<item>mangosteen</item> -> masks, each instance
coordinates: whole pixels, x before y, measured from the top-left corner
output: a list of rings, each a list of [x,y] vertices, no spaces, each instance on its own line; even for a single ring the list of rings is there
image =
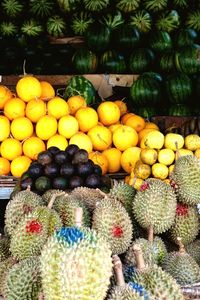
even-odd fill
[[[105,175],[100,177],[101,182],[101,186],[105,187],[109,189],[111,189],[112,185],[112,180],[109,176]]]
[[[37,160],[41,165],[45,165],[51,163],[53,160],[53,155],[47,150],[45,151],[43,151],[38,154]]]
[[[64,177],[59,176],[55,178],[52,181],[52,185],[53,189],[55,189],[64,190],[68,188],[68,179]]]
[[[46,165],[45,164],[44,171],[45,176],[52,178],[58,176],[60,172],[60,168],[59,165],[54,162],[51,163]]]
[[[85,180],[85,185],[90,188],[99,188],[101,185],[101,177],[97,174],[93,174],[95,173],[88,175],[86,179]]]
[[[22,190],[26,190],[29,186],[31,190],[32,190],[34,186],[34,182],[33,178],[27,177],[29,178],[26,178],[20,181],[20,186]]]
[[[72,159],[72,158],[77,151],[79,150],[79,147],[78,146],[74,144],[71,144],[67,146],[65,150],[68,154],[71,159]]]
[[[88,161],[89,162],[81,163],[77,164],[76,167],[76,171],[78,175],[83,176],[87,176],[93,173],[94,169],[93,165]]]
[[[29,166],[28,171],[29,177],[33,178],[37,178],[43,175],[44,171],[43,171],[44,169],[42,164],[38,162],[35,162]]]
[[[64,164],[65,162],[69,161],[69,157],[68,153],[62,150],[58,150],[60,151],[56,153],[54,157],[55,162],[60,165]]]
[[[89,157],[88,158],[88,153],[87,151],[83,149],[80,149],[74,154],[72,162],[74,164],[84,163],[88,161]]]
[[[43,193],[48,190],[52,188],[51,179],[46,176],[42,176],[38,177],[35,181],[35,189],[39,192]]]
[[[100,175],[101,177],[102,173],[102,170],[100,166],[96,164],[94,164],[94,169],[93,167],[94,171],[94,174]]]
[[[63,176],[68,178],[74,175],[75,173],[75,167],[71,162],[67,162],[63,164],[60,168],[60,174]]]
[[[61,150],[59,148],[55,146],[52,146],[48,148],[48,150],[53,156]]]
[[[69,180],[69,187],[70,189],[74,189],[74,188],[83,186],[84,182],[83,178],[79,176],[75,175],[76,176],[72,176]]]

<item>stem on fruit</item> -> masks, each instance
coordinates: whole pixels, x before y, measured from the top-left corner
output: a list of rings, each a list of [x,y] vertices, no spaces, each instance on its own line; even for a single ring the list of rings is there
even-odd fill
[[[154,235],[153,226],[151,225],[148,229],[148,241],[152,243],[154,239]]]
[[[124,286],[125,284],[125,282],[122,269],[122,264],[120,258],[116,255],[113,256],[113,260],[115,275],[117,286]]]
[[[185,254],[186,252],[184,244],[182,243],[182,239],[179,237],[177,237],[177,243],[179,247],[179,253],[181,254]]]
[[[82,226],[83,209],[81,207],[77,207],[75,210],[75,226],[80,227]]]
[[[50,200],[47,207],[50,209],[52,209],[54,203],[57,197],[61,196],[65,194],[64,190],[63,192],[58,193],[53,195]]]
[[[136,262],[136,264],[138,271],[142,271],[141,272],[146,268],[142,252],[141,248],[139,244],[135,244],[133,247],[134,254]]]

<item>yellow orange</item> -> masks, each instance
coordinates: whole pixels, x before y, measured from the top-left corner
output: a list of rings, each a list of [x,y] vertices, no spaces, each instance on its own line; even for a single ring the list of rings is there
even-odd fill
[[[126,112],[127,114],[127,107],[126,103],[122,100],[117,100],[113,102],[116,104],[117,104],[120,110],[120,114],[121,118]]]
[[[47,101],[54,97],[55,97],[55,92],[54,88],[49,82],[45,81],[40,81],[41,89],[41,95],[40,97],[43,101]]]
[[[13,138],[6,138],[1,144],[1,156],[11,161],[17,157],[22,155],[22,147],[21,142]]]
[[[130,147],[123,152],[121,156],[121,165],[124,171],[130,174],[135,165],[135,164],[140,158],[141,149],[138,147]]]
[[[148,148],[144,149],[141,150],[140,158],[142,162],[149,165],[154,165],[152,164],[156,163],[158,157],[158,153],[157,150]]]
[[[108,160],[106,156],[102,153],[97,151],[93,151],[89,153],[89,159],[90,159],[96,164],[100,166],[102,170],[102,175],[105,175],[108,171]]]
[[[27,102],[33,99],[42,97],[41,96],[42,90],[40,82],[36,77],[32,76],[24,76],[23,78],[19,79],[16,85],[16,90],[18,97]]]
[[[153,122],[147,121],[145,121],[145,129],[154,129],[159,130],[159,128],[157,124]]]
[[[133,113],[125,113],[121,118],[121,123],[125,125],[125,123],[128,119],[130,117],[136,115]]]
[[[139,145],[142,139],[143,139],[146,134],[152,131],[156,130],[157,129],[149,128],[145,128],[141,130],[138,134],[138,143]]]
[[[11,98],[12,98],[12,93],[6,86],[2,85],[0,85],[0,110],[3,109],[6,102],[8,100]]]
[[[199,148],[194,151],[194,155],[199,158],[200,158],[200,148]]]
[[[127,148],[136,146],[138,142],[138,135],[136,131],[132,128],[128,126],[124,125],[115,130],[113,133],[113,143],[115,147],[122,151],[126,150]]]
[[[19,117],[15,119],[11,122],[11,133],[14,138],[21,141],[28,138],[32,136],[34,128],[32,123],[28,118],[24,117]]]
[[[112,133],[117,129],[122,126],[124,126],[122,124],[118,123],[116,124],[111,125],[108,127],[109,129]]]
[[[10,172],[10,163],[8,159],[1,157],[0,158],[0,176],[4,175],[8,175]]]
[[[66,137],[65,137],[61,135],[57,134],[51,137],[50,138],[47,142],[47,149],[52,146],[55,146],[61,150],[65,150],[68,145],[68,141],[67,141]]]
[[[153,130],[149,132],[141,139],[140,146],[142,149],[146,148],[157,149],[161,149],[163,147],[164,143],[165,136],[159,131],[157,130]]]
[[[107,101],[100,103],[100,104],[97,109],[97,111],[99,118],[100,122],[104,125],[108,126],[114,124],[119,121],[120,117],[120,110],[118,106],[118,105],[111,101]]]
[[[39,153],[43,151],[45,151],[46,147],[44,141],[39,138],[35,136],[32,136],[24,141],[22,147],[24,155],[28,157],[33,160],[36,160]]]
[[[55,117],[47,115],[41,117],[36,124],[35,131],[36,129],[36,135],[43,140],[47,140],[52,136],[56,134],[57,130],[57,121]]]
[[[134,116],[130,116],[125,122],[125,125],[129,126],[136,130],[136,132],[140,132],[143,128],[144,130],[145,125],[145,121],[144,118],[140,117],[142,116],[136,115],[132,115]]]
[[[76,95],[77,96],[73,96],[69,98],[68,98],[67,102],[69,106],[70,112],[70,114],[75,115],[76,111],[80,108],[88,106],[87,105],[86,101],[82,96]]]
[[[2,115],[0,115],[0,142],[1,142],[7,138],[9,137],[10,133],[10,122],[8,118]]]
[[[69,139],[75,134],[79,131],[79,126],[78,122],[74,116],[69,115],[61,117],[59,121],[58,122],[58,133],[68,139]]]
[[[4,114],[8,119],[12,120],[18,117],[22,117],[25,116],[25,109],[26,105],[24,101],[19,98],[15,97],[13,98],[12,98],[7,101],[6,102],[4,106]]]
[[[13,160],[12,159],[11,166],[11,174],[17,178],[19,178],[21,177],[23,173],[27,171],[31,163],[31,159],[28,157],[23,155],[18,157]]]
[[[108,160],[108,172],[110,173],[114,173],[118,172],[121,168],[121,156],[122,154],[120,150],[116,148],[112,147],[112,148],[107,149],[103,151],[103,153],[106,157]]]
[[[27,103],[25,113],[26,117],[30,119],[32,122],[36,123],[40,118],[46,114],[46,104],[43,100],[39,99],[32,99]]]
[[[77,119],[79,126],[80,131],[84,132],[88,132],[90,129],[98,124],[98,115],[95,109],[94,109],[90,107],[82,107],[84,108],[79,108],[75,114],[75,118]]]
[[[69,107],[66,101],[60,97],[57,96],[48,101],[47,105],[47,109],[48,115],[55,117],[56,119],[60,119],[60,118],[69,114]]]
[[[168,167],[165,165],[161,163],[155,163],[152,167],[152,175],[156,178],[163,180],[167,178],[169,173]]]
[[[91,140],[93,145],[93,149],[95,150],[102,151],[110,147],[112,143],[112,134],[110,130],[107,127],[99,125],[96,125],[87,132],[89,133],[87,133]]]
[[[89,136],[86,134],[82,132],[79,132],[75,134],[70,138],[69,143],[70,144],[68,145],[73,144],[77,145],[80,149],[84,149],[85,150],[89,153],[92,151],[93,147],[92,142]]]

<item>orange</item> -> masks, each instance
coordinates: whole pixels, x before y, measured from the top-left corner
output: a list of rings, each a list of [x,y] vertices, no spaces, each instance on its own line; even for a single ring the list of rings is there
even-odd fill
[[[111,125],[108,127],[109,129],[112,133],[117,129],[122,126],[124,126],[122,124],[118,123],[116,124]]]
[[[9,137],[10,133],[10,122],[8,118],[4,116],[0,115],[0,142],[4,140]]]
[[[43,140],[47,140],[52,136],[56,134],[57,130],[57,121],[55,117],[46,115],[42,117],[41,117],[36,124],[36,129],[35,127],[36,133],[36,135]]]
[[[12,159],[11,166],[11,174],[15,177],[19,178],[21,177],[23,173],[27,171],[30,165],[31,161],[31,159],[29,157],[25,156],[20,156],[18,157],[13,160]]]
[[[33,99],[28,102],[26,106],[26,112],[25,110],[26,117],[30,119],[32,122],[36,123],[40,118],[46,114],[46,105],[44,101],[40,99]]]
[[[134,168],[136,163],[140,158],[141,149],[138,147],[130,147],[123,152],[121,156],[121,166],[124,170],[126,172],[130,174],[133,169]]]
[[[105,175],[108,171],[108,160],[105,155],[100,152],[96,151],[93,151],[89,153],[89,159],[90,159],[96,164],[100,166],[102,170],[102,175]]]
[[[4,175],[8,175],[10,172],[10,163],[8,159],[1,157],[0,158],[0,176]]]
[[[75,134],[70,138],[69,143],[69,144],[73,144],[77,145],[80,149],[84,149],[85,150],[89,153],[92,151],[93,147],[92,142],[89,136],[82,132],[79,132]]]
[[[46,147],[44,141],[43,141],[39,138],[35,136],[33,136],[25,140],[22,146],[23,151],[24,155],[28,157],[33,160],[36,160],[39,153],[43,151],[45,151]]]
[[[95,150],[102,151],[110,147],[112,143],[112,134],[110,130],[107,127],[99,125],[96,125],[87,132],[89,133],[87,133],[91,140],[93,145],[93,149]]]
[[[120,150],[116,148],[112,147],[114,148],[110,148],[103,151],[103,155],[105,155],[107,157],[108,161],[108,172],[110,173],[114,173],[118,172],[121,168],[121,156],[122,154]]]
[[[117,100],[113,102],[116,104],[117,104],[120,110],[120,116],[123,116],[126,112],[127,114],[127,107],[126,103],[122,100]]]
[[[145,128],[148,129],[146,128],[150,129],[154,129],[159,130],[159,127],[157,126],[158,125],[153,122],[146,121],[145,124]]]
[[[21,142],[13,138],[6,138],[1,144],[1,156],[11,161],[17,157],[22,155],[22,147]]]
[[[11,120],[12,120],[18,117],[22,117],[25,116],[25,109],[26,105],[24,101],[20,99],[15,97],[16,98],[12,98],[7,101],[6,102],[4,106],[4,115],[10,119]]]
[[[117,129],[113,132],[113,145],[121,151],[123,151],[130,147],[136,146],[138,142],[138,135],[136,131],[132,128],[128,126],[124,125],[123,125]]]
[[[100,103],[100,104],[97,109],[97,111],[99,118],[100,122],[104,125],[108,126],[114,124],[119,121],[120,117],[120,110],[117,104],[111,101],[107,101]]]
[[[8,100],[11,98],[12,98],[12,93],[6,86],[2,85],[0,85],[0,109],[3,109],[6,102]]]
[[[79,127],[80,131],[84,132],[88,132],[90,129],[98,124],[98,115],[95,109],[94,109],[90,107],[84,107],[86,108],[82,108],[78,109],[75,115],[75,117],[77,120],[79,124]]]
[[[138,115],[132,115],[134,116],[130,116],[125,122],[125,125],[129,126],[136,130],[138,132],[140,132],[145,126],[145,119]]]
[[[75,134],[79,131],[79,126],[78,122],[74,116],[69,115],[61,117],[59,121],[58,122],[58,133],[68,139],[69,139]]]
[[[25,117],[19,117],[15,119],[14,119],[11,124],[11,133],[14,138],[21,141],[28,138],[32,136],[34,130],[32,122],[27,118]]]
[[[154,130],[157,130],[153,128],[145,128],[141,130],[138,134],[138,145],[140,143],[143,138],[144,138],[146,134]]]
[[[73,96],[69,98],[68,98],[67,102],[69,106],[70,112],[70,114],[75,115],[76,111],[80,108],[88,106],[87,105],[86,100],[82,97],[78,95],[74,96]]]
[[[47,149],[52,146],[56,146],[57,147],[61,150],[65,150],[68,145],[68,141],[67,140],[64,136],[57,134],[51,137],[50,138],[47,142]]]
[[[47,101],[54,97],[55,97],[55,91],[53,87],[49,82],[45,81],[40,81],[41,89],[41,96],[40,96],[43,101]]]
[[[32,76],[25,76],[19,80],[16,85],[16,90],[18,97],[27,102],[31,100],[36,98],[40,98],[42,91],[41,85],[39,80],[36,77]]]
[[[124,124],[125,124],[125,123],[128,119],[130,117],[136,115],[133,113],[125,113],[121,118],[121,123]]]
[[[60,119],[63,116],[65,116],[69,114],[69,107],[66,101],[60,97],[57,96],[48,101],[47,105],[47,109],[48,115],[55,117],[56,119]]]

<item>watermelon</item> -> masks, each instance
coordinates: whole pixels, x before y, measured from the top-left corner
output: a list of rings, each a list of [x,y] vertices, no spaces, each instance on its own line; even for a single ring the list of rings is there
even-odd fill
[[[157,111],[155,107],[151,106],[140,106],[137,110],[137,114],[146,119],[149,119],[154,116],[157,115]]]
[[[111,32],[108,26],[99,24],[100,23],[95,23],[97,24],[92,24],[88,29],[85,34],[85,40],[87,45],[90,50],[100,53],[101,52],[103,52],[108,49],[110,42]]]
[[[152,50],[148,48],[137,48],[139,49],[134,49],[136,50],[132,52],[129,58],[129,67],[130,71],[134,74],[141,74],[141,73],[149,70],[152,66],[155,56]]]
[[[184,105],[180,104],[175,104],[170,106],[168,111],[168,115],[173,116],[189,116],[191,115],[191,111],[189,107],[189,106]]]
[[[200,45],[194,44],[193,45],[185,47],[184,49],[180,49],[179,51],[176,51],[175,57],[175,61],[177,70],[186,74],[194,74],[200,72]]]
[[[198,36],[197,32],[193,29],[189,28],[181,28],[178,32],[176,36],[175,37],[174,41],[177,48],[183,48],[190,45],[194,44],[198,37]]]
[[[63,95],[64,99],[68,99],[70,97],[78,95],[82,96],[86,101],[87,105],[92,104],[95,102],[96,91],[94,87],[90,81],[84,77],[80,75],[75,75],[68,81]]]
[[[171,37],[169,33],[165,31],[153,31],[151,37],[150,36],[149,47],[151,47],[154,51],[159,52],[163,52],[161,51],[172,49],[172,41]]]
[[[86,48],[79,48],[74,54],[72,58],[72,63],[76,72],[79,74],[84,74],[95,73],[95,72],[97,69],[97,57],[95,53],[90,50]]]
[[[104,52],[100,58],[100,67],[103,73],[113,73],[117,74],[124,73],[126,69],[126,65],[124,55],[114,50],[109,50],[105,52]]]
[[[123,50],[123,52],[132,50],[133,49],[139,45],[140,41],[140,34],[138,30],[135,26],[128,24],[124,24],[120,26],[117,29],[112,32],[112,41],[115,46],[115,48],[119,50]]]
[[[176,71],[175,62],[175,51],[173,50],[165,50],[167,51],[163,51],[160,55],[158,63],[161,71],[165,73],[169,73],[174,72]]]

